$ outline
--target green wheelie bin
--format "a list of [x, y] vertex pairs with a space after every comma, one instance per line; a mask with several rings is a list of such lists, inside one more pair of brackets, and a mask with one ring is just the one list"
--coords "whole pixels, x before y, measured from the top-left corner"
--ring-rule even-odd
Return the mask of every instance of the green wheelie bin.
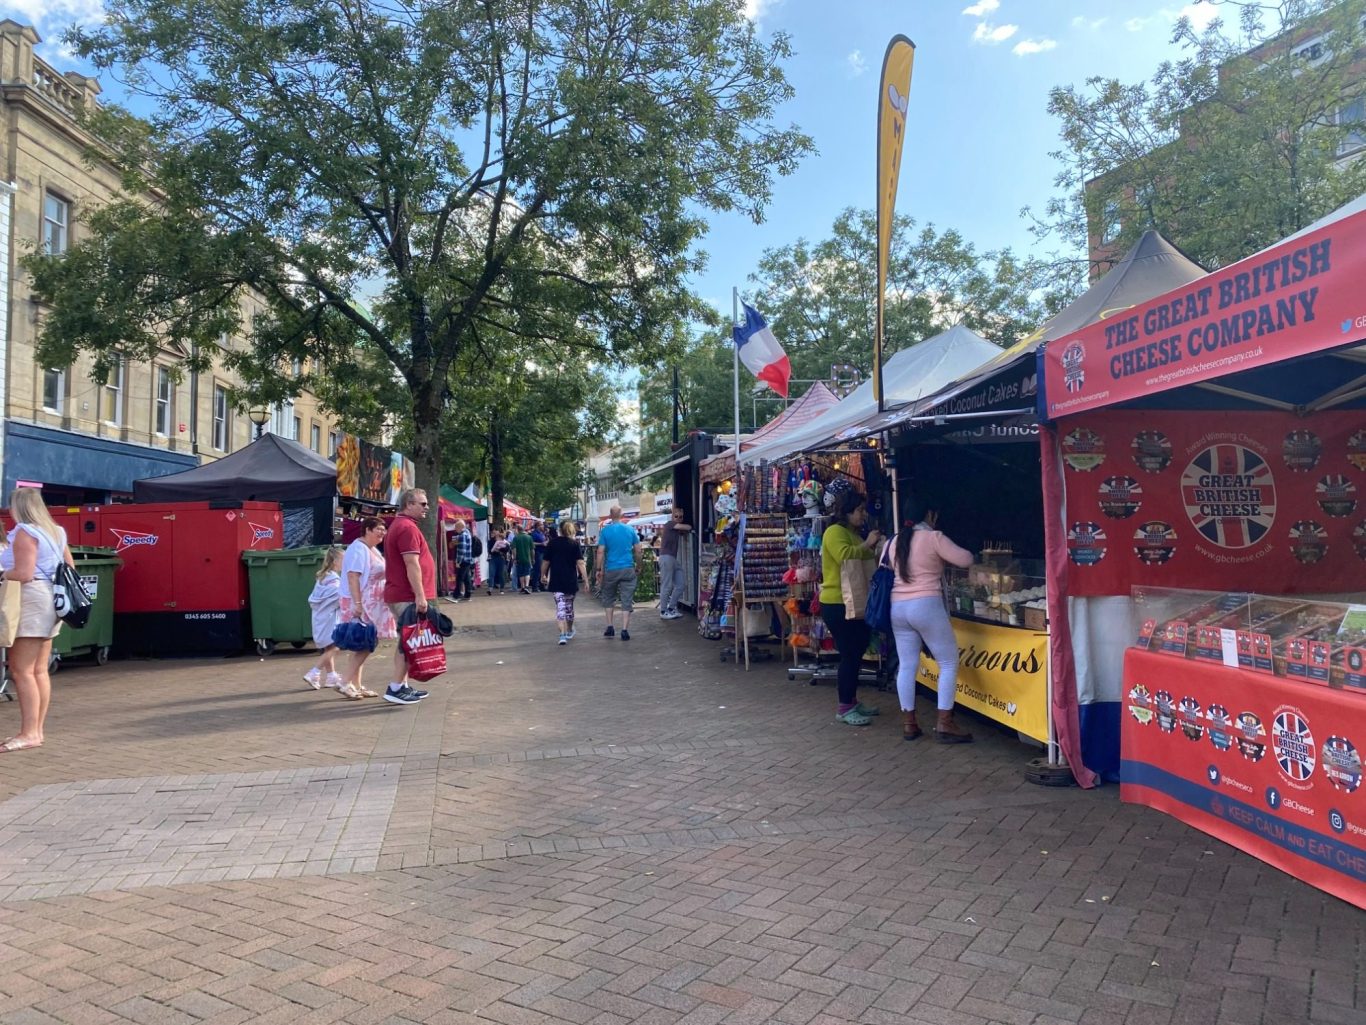
[[91, 613], [86, 625], [78, 629], [64, 624], [53, 642], [49, 667], [50, 672], [56, 671], [66, 657], [93, 654], [95, 663], [102, 665], [107, 662], [114, 632], [114, 600], [115, 572], [123, 563], [110, 548], [72, 546], [71, 551], [76, 571], [92, 599]]
[[288, 643], [300, 649], [312, 641], [311, 609], [307, 599], [316, 582], [316, 575], [323, 562], [329, 546], [313, 546], [272, 551], [244, 552], [242, 558], [248, 569], [250, 614], [252, 633], [257, 653], [264, 656], [273, 652], [277, 644]]

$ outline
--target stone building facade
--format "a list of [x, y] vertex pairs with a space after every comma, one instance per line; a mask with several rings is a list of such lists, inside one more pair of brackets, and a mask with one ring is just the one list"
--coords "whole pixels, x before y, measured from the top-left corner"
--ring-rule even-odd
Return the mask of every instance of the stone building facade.
[[[232, 408], [231, 389], [238, 381], [221, 366], [205, 373], [175, 372], [187, 354], [168, 347], [152, 361], [127, 361], [101, 384], [92, 377], [92, 360], [84, 355], [73, 366], [45, 367], [36, 360], [35, 343], [44, 310], [32, 296], [18, 259], [38, 246], [59, 253], [80, 240], [83, 213], [113, 199], [119, 182], [113, 167], [89, 160], [93, 142], [73, 116], [83, 105], [96, 103], [101, 88], [94, 78], [56, 71], [33, 52], [40, 39], [33, 28], [7, 19], [0, 22], [0, 318], [0, 406], [4, 419], [0, 450], [4, 496], [19, 483], [42, 484], [50, 504], [110, 501], [130, 494], [135, 479], [177, 472], [233, 452], [252, 441], [257, 429], [244, 410]], [[266, 427], [331, 457], [339, 432], [334, 420], [310, 394], [272, 411]]]

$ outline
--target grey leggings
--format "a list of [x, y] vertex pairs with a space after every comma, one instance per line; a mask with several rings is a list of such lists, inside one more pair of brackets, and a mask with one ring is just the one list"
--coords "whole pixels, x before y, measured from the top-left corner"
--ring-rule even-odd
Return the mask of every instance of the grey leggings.
[[891, 605], [891, 620], [899, 661], [897, 688], [901, 706], [904, 711], [914, 711], [915, 683], [922, 647], [926, 645], [939, 668], [937, 706], [940, 711], [952, 710], [955, 702], [958, 649], [955, 636], [941, 596], [934, 596], [897, 601]]

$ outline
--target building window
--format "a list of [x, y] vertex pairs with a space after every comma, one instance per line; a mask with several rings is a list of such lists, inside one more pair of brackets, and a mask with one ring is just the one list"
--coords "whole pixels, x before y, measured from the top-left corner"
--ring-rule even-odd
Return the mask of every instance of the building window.
[[65, 376], [65, 371], [57, 369], [48, 369], [44, 371], [43, 390], [43, 406], [45, 410], [58, 414], [63, 413], [66, 383]]
[[316, 452], [320, 452], [321, 448], [321, 430], [320, 426], [312, 423], [310, 437], [310, 447]]
[[229, 443], [230, 413], [227, 388], [221, 386], [215, 386], [214, 391], [213, 414], [213, 447], [220, 451], [227, 451]]
[[331, 430], [328, 434], [328, 450], [326, 454], [330, 457], [336, 454], [338, 446], [338, 433]]
[[291, 438], [297, 442], [302, 441], [302, 423], [300, 417], [296, 416], [292, 418], [292, 433]]
[[1337, 123], [1344, 131], [1337, 145], [1337, 155], [1342, 156], [1352, 153], [1366, 146], [1366, 96], [1358, 96], [1337, 110]]
[[100, 419], [112, 425], [122, 425], [124, 416], [126, 363], [120, 359], [110, 370], [105, 384], [100, 388]]
[[154, 427], [156, 435], [170, 436], [173, 419], [173, 380], [169, 368], [157, 366], [156, 371], [156, 385]]
[[1101, 210], [1100, 239], [1102, 244], [1108, 244], [1116, 240], [1122, 231], [1121, 205], [1118, 199], [1107, 199], [1104, 203]]
[[70, 203], [48, 190], [44, 195], [43, 224], [43, 243], [45, 253], [49, 255], [63, 255], [68, 249]]

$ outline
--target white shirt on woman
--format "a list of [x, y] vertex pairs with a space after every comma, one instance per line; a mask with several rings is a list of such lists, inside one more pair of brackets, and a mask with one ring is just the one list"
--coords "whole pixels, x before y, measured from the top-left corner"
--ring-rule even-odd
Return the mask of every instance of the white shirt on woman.
[[360, 573], [359, 584], [360, 589], [363, 594], [372, 569], [372, 550], [362, 539], [358, 538], [348, 546], [343, 556], [341, 579], [341, 590], [343, 595], [350, 596], [349, 584], [351, 571]]
[[67, 538], [64, 528], [57, 526], [60, 542], [55, 542], [43, 529], [30, 524], [19, 523], [7, 534], [8, 546], [0, 555], [0, 570], [7, 571], [14, 569], [14, 541], [20, 530], [34, 538], [37, 546], [36, 568], [35, 577], [51, 581], [60, 563], [64, 561]]

